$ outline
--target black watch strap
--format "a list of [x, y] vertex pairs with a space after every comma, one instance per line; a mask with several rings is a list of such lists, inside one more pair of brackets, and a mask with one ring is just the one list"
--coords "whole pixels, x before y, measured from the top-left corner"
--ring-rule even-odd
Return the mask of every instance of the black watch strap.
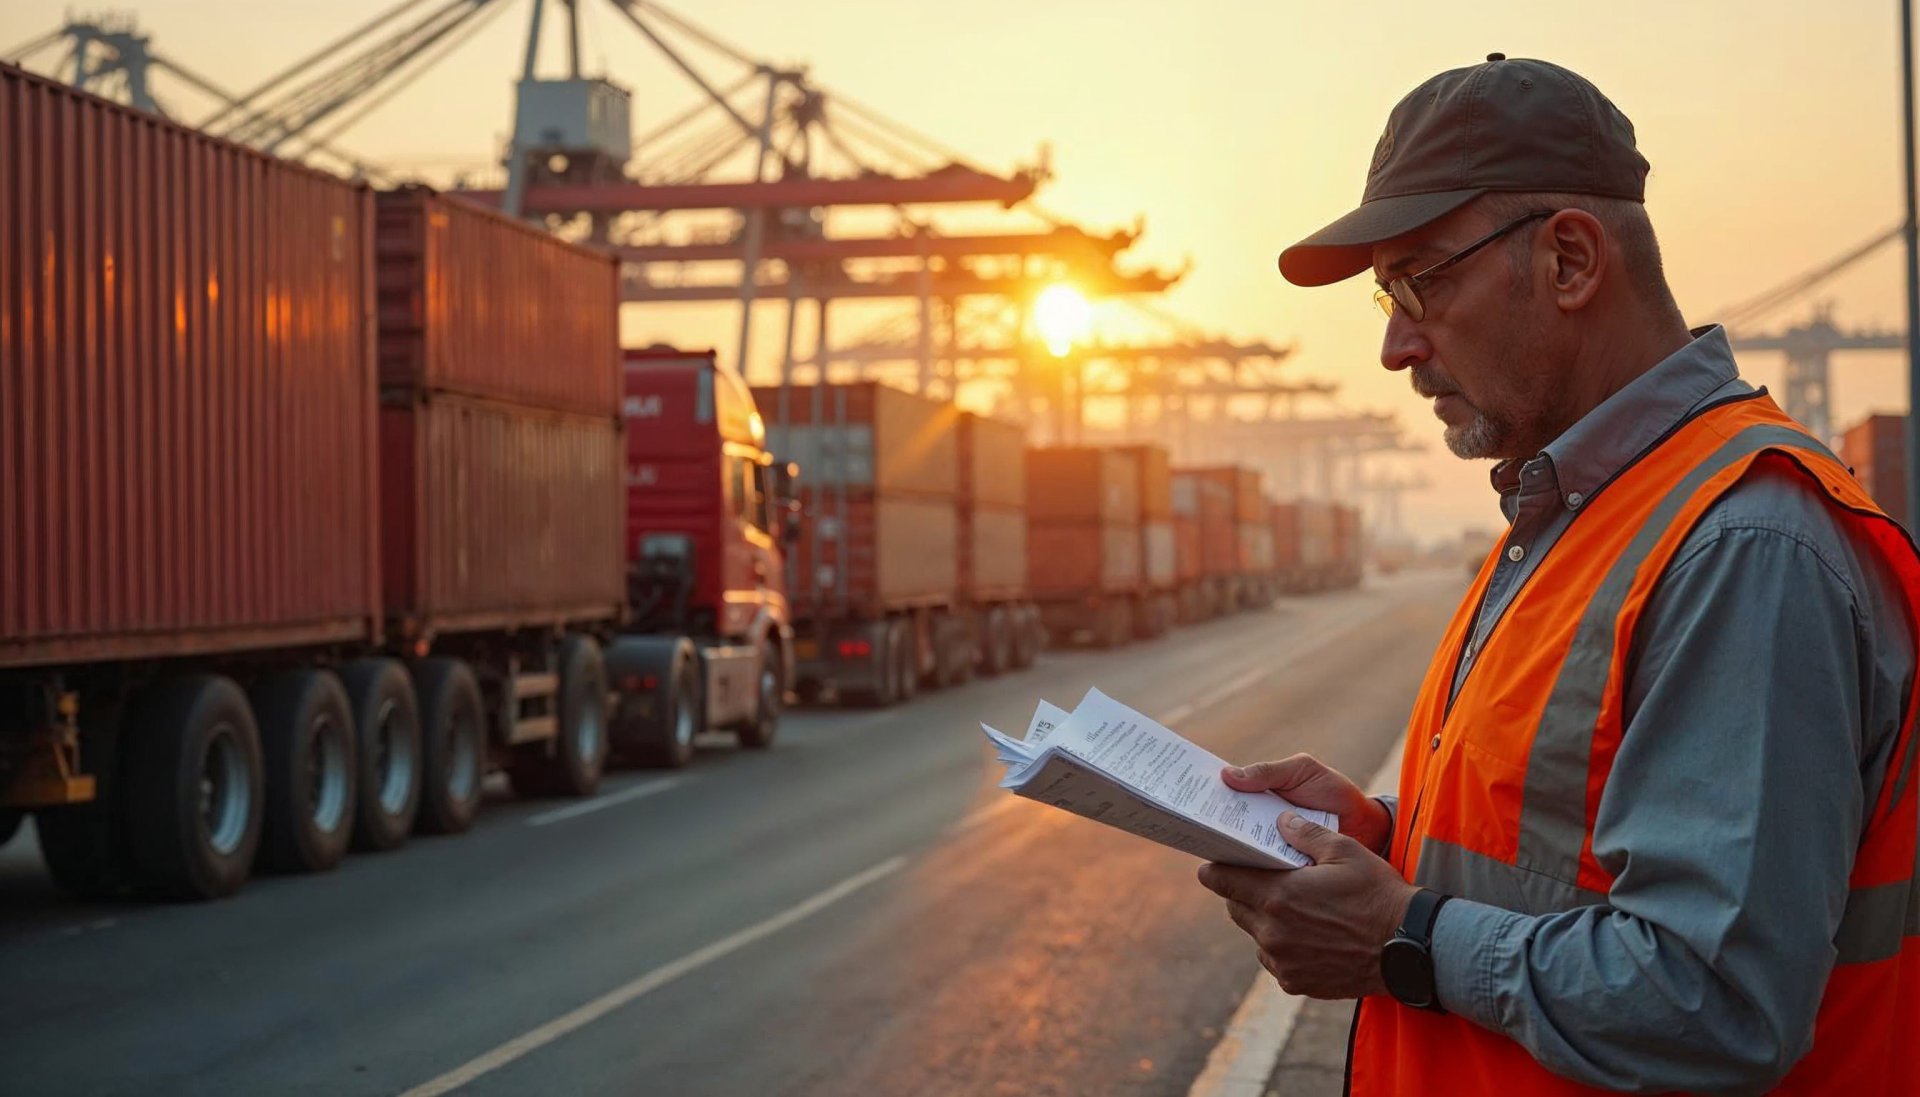
[[1451, 897], [1422, 887], [1415, 894], [1410, 902], [1397, 935], [1417, 942], [1423, 947], [1430, 949], [1433, 931], [1440, 909]]

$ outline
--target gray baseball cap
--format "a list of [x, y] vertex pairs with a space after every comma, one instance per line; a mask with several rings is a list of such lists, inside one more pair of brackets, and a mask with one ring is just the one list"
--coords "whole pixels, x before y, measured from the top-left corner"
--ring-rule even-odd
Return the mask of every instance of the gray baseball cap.
[[1512, 59], [1495, 52], [1484, 63], [1441, 73], [1418, 86], [1396, 105], [1375, 148], [1360, 207], [1280, 253], [1279, 269], [1289, 282], [1306, 287], [1332, 284], [1370, 268], [1373, 246], [1425, 226], [1487, 192], [1560, 192], [1600, 195], [1643, 201], [1648, 162], [1637, 150], [1633, 125], [1591, 82], [1563, 67], [1539, 60]]

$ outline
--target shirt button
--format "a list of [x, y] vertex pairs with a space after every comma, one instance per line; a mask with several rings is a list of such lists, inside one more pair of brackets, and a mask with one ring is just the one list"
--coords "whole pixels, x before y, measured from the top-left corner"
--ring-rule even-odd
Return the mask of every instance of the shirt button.
[[1436, 735], [1431, 738], [1430, 747], [1431, 751], [1438, 751], [1441, 741], [1440, 736]]
[[1584, 503], [1584, 496], [1578, 492], [1571, 492], [1567, 497], [1566, 503], [1569, 509], [1577, 509]]
[[1523, 560], [1525, 556], [1525, 549], [1521, 546], [1516, 544], [1509, 547], [1507, 551], [1507, 556], [1510, 561], [1517, 563]]

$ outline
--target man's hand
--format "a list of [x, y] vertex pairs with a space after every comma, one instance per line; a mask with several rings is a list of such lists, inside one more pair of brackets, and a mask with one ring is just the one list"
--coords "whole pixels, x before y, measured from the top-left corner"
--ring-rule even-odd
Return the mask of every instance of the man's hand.
[[1323, 999], [1355, 998], [1385, 992], [1379, 966], [1380, 949], [1395, 933], [1417, 888], [1356, 840], [1286, 812], [1282, 817], [1282, 833], [1292, 845], [1314, 858], [1315, 864], [1298, 870], [1272, 870], [1208, 864], [1199, 869], [1199, 882], [1227, 900], [1229, 916], [1257, 943], [1261, 963], [1285, 992]]
[[1222, 778], [1229, 787], [1245, 792], [1274, 791], [1298, 806], [1332, 812], [1339, 816], [1343, 833], [1351, 835], [1369, 851], [1384, 855], [1389, 837], [1390, 817], [1383, 805], [1365, 794], [1352, 780], [1308, 754], [1297, 754], [1279, 761], [1257, 763], [1243, 767], [1227, 767]]

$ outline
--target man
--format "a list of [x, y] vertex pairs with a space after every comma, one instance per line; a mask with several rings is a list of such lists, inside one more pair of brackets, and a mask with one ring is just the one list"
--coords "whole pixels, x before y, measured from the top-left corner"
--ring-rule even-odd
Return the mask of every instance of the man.
[[1511, 528], [1487, 560], [1433, 660], [1411, 719], [1397, 798], [1370, 800], [1347, 778], [1305, 755], [1226, 772], [1229, 783], [1339, 813], [1341, 834], [1288, 818], [1286, 835], [1317, 863], [1290, 874], [1208, 864], [1200, 871], [1285, 990], [1321, 998], [1359, 998], [1348, 1080], [1354, 1094], [1662, 1092], [1920, 1094], [1920, 898], [1916, 898], [1915, 638], [1920, 556], [1822, 445], [1739, 378], [1722, 328], [1686, 329], [1666, 283], [1643, 203], [1646, 170], [1629, 121], [1585, 79], [1552, 64], [1494, 56], [1424, 82], [1396, 106], [1375, 151], [1361, 207], [1281, 254], [1281, 272], [1296, 285], [1323, 286], [1373, 268], [1387, 322], [1381, 362], [1430, 399], [1457, 456], [1501, 458], [1492, 475]]

